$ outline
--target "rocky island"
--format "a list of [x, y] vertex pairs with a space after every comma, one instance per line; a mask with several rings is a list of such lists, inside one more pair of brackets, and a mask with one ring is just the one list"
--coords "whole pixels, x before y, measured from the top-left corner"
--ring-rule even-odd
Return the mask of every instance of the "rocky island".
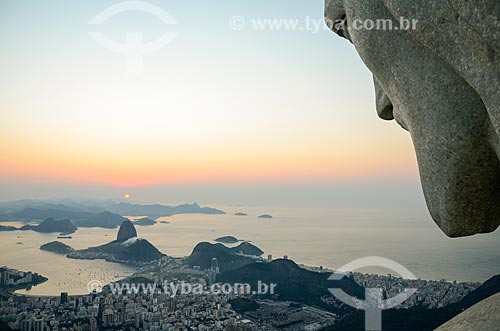
[[154, 220], [147, 217], [134, 221], [134, 225], [141, 226], [151, 226], [156, 224], [157, 222]]
[[74, 250], [73, 248], [65, 244], [58, 241], [54, 241], [45, 244], [41, 246], [40, 247], [41, 250], [47, 251], [59, 254], [67, 254], [73, 252]]
[[0, 225], [0, 231], [17, 231], [21, 229], [13, 226], [8, 226]]
[[52, 205], [49, 204], [33, 207], [28, 206], [19, 211], [7, 213], [2, 213], [0, 209], [0, 220], [4, 221], [8, 221], [39, 222], [40, 220], [53, 219], [69, 219], [76, 227], [88, 227], [115, 228], [121, 224], [125, 219], [125, 218], [117, 214], [112, 213], [108, 211], [93, 212], [87, 211], [83, 211], [77, 208], [74, 208], [62, 205]]
[[53, 218], [48, 218], [37, 225], [26, 225], [19, 228], [11, 226], [0, 226], [0, 231], [28, 231], [30, 230], [41, 233], [63, 233], [68, 234], [73, 233], [78, 229], [71, 221], [67, 219], [61, 220], [56, 220]]
[[68, 219], [60, 220], [56, 220], [53, 218], [48, 218], [40, 223], [40, 224], [35, 226], [29, 225], [23, 226], [20, 230], [32, 230], [36, 232], [45, 233], [63, 233], [67, 234], [74, 233], [78, 228]]
[[146, 216], [152, 219], [157, 219], [160, 217], [171, 216], [181, 214], [201, 214], [218, 215], [225, 214], [224, 211], [209, 207], [202, 207], [197, 203], [177, 205], [178, 206], [170, 206], [158, 204], [149, 205], [145, 205], [125, 203], [109, 203], [102, 206], [103, 207], [110, 211], [121, 215], [134, 216]]

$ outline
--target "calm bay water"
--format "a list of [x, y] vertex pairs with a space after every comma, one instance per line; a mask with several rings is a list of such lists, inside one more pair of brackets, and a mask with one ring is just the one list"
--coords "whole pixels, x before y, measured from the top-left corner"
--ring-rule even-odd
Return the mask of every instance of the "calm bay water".
[[[483, 281], [500, 272], [500, 231], [490, 234], [451, 239], [446, 237], [434, 224], [425, 209], [349, 209], [248, 206], [215, 206], [226, 211], [228, 215], [179, 215], [159, 219], [170, 223], [136, 228], [140, 237], [148, 239], [162, 252], [172, 256], [188, 256], [196, 244], [202, 241], [212, 241], [220, 236], [230, 235], [250, 241], [275, 258], [287, 255], [296, 262], [316, 266], [320, 265], [334, 269], [358, 258], [375, 255], [395, 260], [407, 268], [418, 277], [426, 279], [443, 279], [465, 281]], [[21, 270], [30, 270], [48, 277], [49, 281], [34, 288], [27, 293], [35, 295], [57, 295], [64, 290], [72, 294], [87, 294], [86, 285], [91, 279], [107, 283], [134, 273], [133, 268], [103, 261], [85, 261], [68, 259], [63, 256], [39, 250], [40, 245], [57, 239], [57, 234], [41, 234], [30, 231], [20, 232], [0, 232], [0, 245], [1, 249], [0, 264]], [[63, 241], [77, 249], [100, 245], [115, 239], [117, 229], [78, 229], [71, 240]], [[265, 213], [273, 215], [274, 219], [261, 219], [257, 216]], [[233, 216], [237, 212], [245, 212], [250, 216]]]

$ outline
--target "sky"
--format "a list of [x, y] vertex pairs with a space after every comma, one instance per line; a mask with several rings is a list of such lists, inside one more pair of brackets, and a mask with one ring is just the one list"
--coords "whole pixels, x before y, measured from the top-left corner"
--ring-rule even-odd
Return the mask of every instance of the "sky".
[[[265, 203], [334, 203], [366, 206], [404, 204], [421, 206], [423, 201], [411, 138], [394, 122], [381, 121], [376, 115], [371, 75], [349, 42], [336, 36], [322, 24], [323, 0], [191, 1], [148, 1], [146, 5], [161, 11], [128, 10], [111, 15], [100, 24], [88, 24], [102, 11], [117, 3], [137, 9], [137, 3], [105, 0], [71, 1], [3, 0], [0, 5], [0, 200], [31, 198], [84, 197], [120, 199], [127, 192], [134, 201], [148, 202]], [[137, 67], [138, 59], [111, 50], [91, 37], [97, 31], [116, 44], [125, 44], [128, 36], [140, 36], [145, 45], [167, 34], [173, 38], [162, 47], [142, 56], [142, 67]], [[298, 20], [297, 28], [258, 28], [258, 23], [265, 19]]]

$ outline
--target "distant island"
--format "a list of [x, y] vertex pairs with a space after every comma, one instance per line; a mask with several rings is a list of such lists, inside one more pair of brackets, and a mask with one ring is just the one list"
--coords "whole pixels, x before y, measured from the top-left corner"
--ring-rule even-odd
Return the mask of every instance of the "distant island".
[[54, 241], [40, 246], [41, 251], [42, 250], [47, 251], [59, 254], [67, 254], [73, 252], [74, 250], [73, 248], [65, 244], [58, 241]]
[[[133, 204], [125, 202], [118, 203], [111, 201], [94, 201], [78, 202], [66, 199], [59, 203], [29, 200], [0, 203], [0, 221], [7, 222], [11, 221], [34, 222], [39, 222], [48, 218], [61, 219], [69, 219], [77, 227], [98, 227], [111, 229], [119, 226], [127, 219], [123, 216], [145, 216], [150, 220], [145, 220], [136, 225], [153, 225], [152, 222], [160, 217], [171, 216], [179, 214], [209, 214], [216, 215], [225, 214], [225, 212], [214, 208], [206, 207], [202, 207], [196, 203], [173, 206], [159, 205], [161, 204], [147, 205]], [[18, 229], [8, 226], [0, 226], [0, 231], [14, 231]]]
[[216, 242], [229, 244], [233, 244], [239, 242], [240, 240], [233, 236], [225, 236], [223, 237], [222, 237], [215, 239]]
[[151, 219], [147, 217], [146, 218], [142, 218], [134, 222], [134, 225], [141, 226], [151, 226], [157, 224], [157, 222], [156, 221]]
[[21, 229], [13, 226], [6, 226], [0, 225], [0, 231], [17, 231]]
[[233, 215], [237, 216], [248, 216], [248, 214], [243, 212], [238, 212]]
[[38, 222], [49, 218], [56, 219], [66, 219], [71, 220], [72, 224], [77, 227], [98, 227], [111, 229], [120, 225], [126, 218], [108, 211], [104, 211], [96, 213], [84, 211], [83, 211], [60, 206], [46, 209], [41, 209], [28, 207], [18, 212], [6, 213], [0, 213], [0, 221], [8, 222], [9, 221]]
[[157, 219], [160, 217], [171, 216], [181, 214], [201, 214], [218, 215], [225, 214], [224, 211], [208, 207], [201, 207], [198, 203], [189, 204], [185, 204], [174, 206], [169, 206], [157, 204], [151, 205], [145, 205], [125, 203], [120, 203], [106, 204], [102, 207], [121, 215], [134, 216], [142, 216], [146, 215], [152, 219]]
[[273, 216], [268, 214], [264, 214], [257, 217], [260, 218], [265, 219], [269, 219], [273, 218]]
[[32, 230], [36, 232], [45, 233], [56, 233], [56, 232], [68, 234], [74, 233], [78, 228], [68, 219], [60, 220], [56, 220], [53, 218], [48, 218], [43, 221], [38, 225], [33, 226], [31, 225], [22, 226], [21, 230]]
[[48, 218], [37, 225], [26, 225], [19, 228], [11, 226], [0, 226], [0, 231], [26, 231], [30, 230], [41, 233], [59, 233], [70, 234], [76, 232], [77, 228], [71, 221], [67, 219], [61, 220], [56, 220], [52, 218]]

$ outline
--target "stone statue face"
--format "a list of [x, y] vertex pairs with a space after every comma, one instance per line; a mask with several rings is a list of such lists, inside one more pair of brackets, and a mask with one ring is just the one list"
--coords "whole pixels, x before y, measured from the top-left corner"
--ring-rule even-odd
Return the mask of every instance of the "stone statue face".
[[[411, 134], [417, 156], [421, 180], [428, 207], [435, 222], [450, 238], [494, 231], [500, 223], [500, 0], [481, 0], [472, 2], [465, 0], [444, 1], [436, 0], [326, 0], [325, 12], [328, 23], [336, 33], [352, 42], [364, 62], [373, 74], [376, 93], [376, 106], [379, 116], [386, 120], [394, 120]], [[360, 25], [367, 20], [390, 19], [398, 28], [401, 17], [410, 20], [416, 20], [415, 29], [403, 30], [367, 29]], [[345, 19], [345, 24], [331, 25]]]

